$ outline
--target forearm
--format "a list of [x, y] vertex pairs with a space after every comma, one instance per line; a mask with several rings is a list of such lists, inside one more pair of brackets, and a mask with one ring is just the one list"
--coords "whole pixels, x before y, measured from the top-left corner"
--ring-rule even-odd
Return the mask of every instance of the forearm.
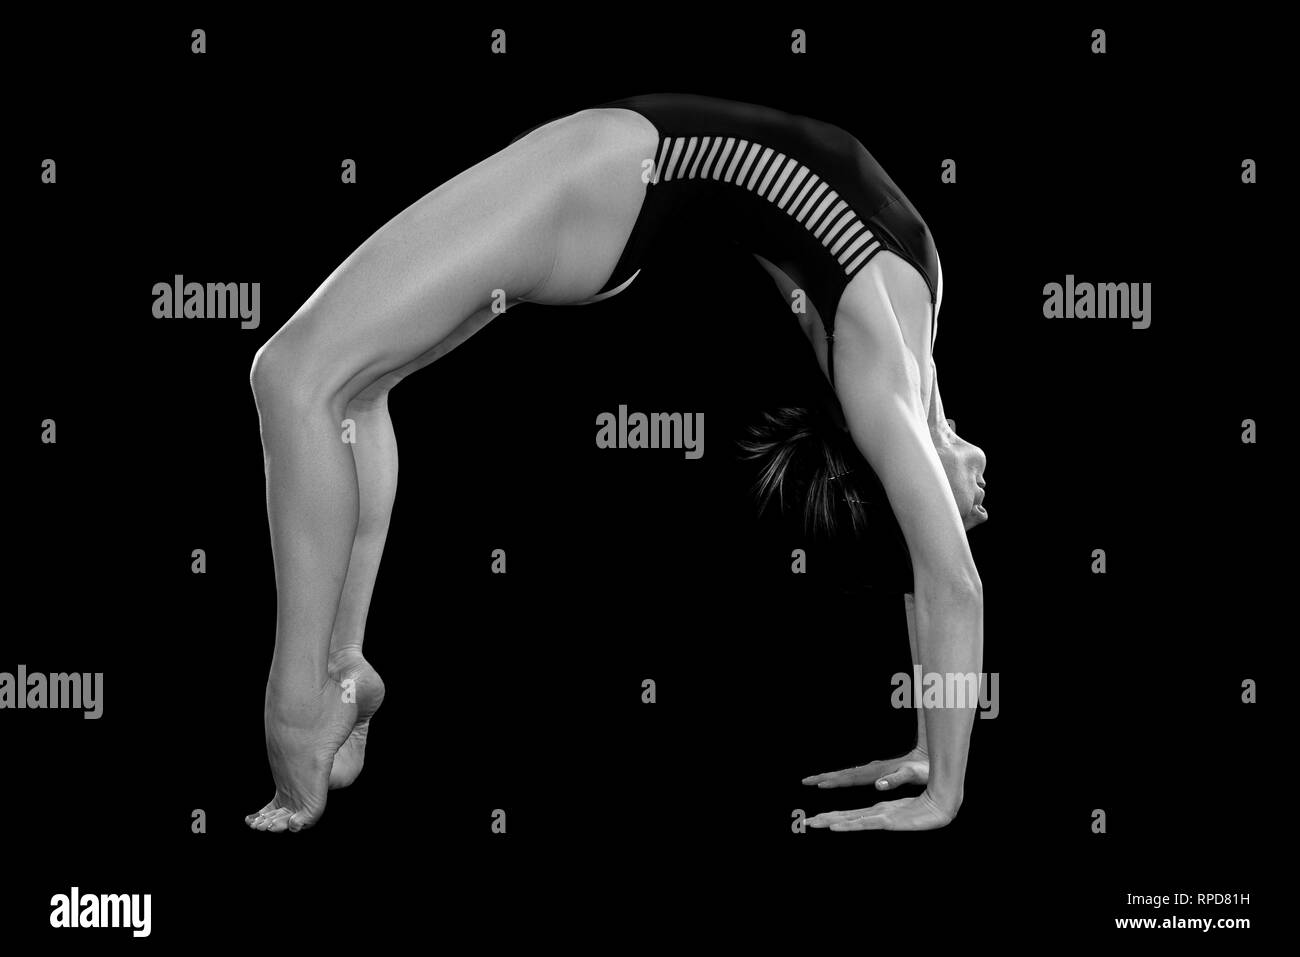
[[[914, 673], [920, 662], [918, 650], [915, 611], [915, 601], [912, 593], [904, 593], [904, 599], [910, 655]], [[915, 750], [925, 754], [928, 750], [924, 714], [924, 710], [916, 707], [917, 733]]]
[[[923, 674], [923, 685], [916, 694], [923, 702], [930, 683], [938, 681], [942, 707], [926, 707], [923, 712], [927, 746], [930, 760], [929, 793], [944, 810], [955, 813], [962, 800], [970, 735], [975, 718], [982, 661], [982, 592], [976, 577], [973, 587], [929, 580], [918, 574], [915, 598], [916, 648]], [[973, 685], [964, 678], [974, 674]], [[948, 697], [955, 689], [961, 696]]]

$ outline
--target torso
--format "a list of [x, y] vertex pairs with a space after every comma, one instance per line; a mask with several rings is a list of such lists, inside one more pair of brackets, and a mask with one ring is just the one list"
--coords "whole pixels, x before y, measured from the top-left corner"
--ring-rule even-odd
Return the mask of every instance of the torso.
[[832, 319], [844, 289], [875, 255], [886, 249], [911, 262], [934, 292], [937, 255], [923, 221], [898, 187], [856, 138], [831, 124], [757, 105], [691, 95], [663, 94], [633, 97], [601, 105], [601, 110], [618, 111], [648, 120], [657, 135], [653, 156], [653, 169], [637, 225], [605, 290], [619, 285], [663, 245], [720, 241], [794, 268], [800, 275], [800, 286], [824, 319]]
[[[552, 276], [533, 301], [575, 304], [599, 301], [634, 287], [658, 250], [672, 243], [737, 245], [757, 256], [787, 301], [795, 287], [806, 293], [806, 311], [797, 317], [826, 374], [826, 330], [833, 327], [844, 295], [860, 284], [884, 282], [908, 347], [927, 386], [940, 283], [937, 253], [923, 221], [900, 190], [854, 137], [829, 124], [751, 104], [686, 95], [665, 94], [627, 98], [572, 115], [599, 119], [602, 131], [595, 159], [577, 157], [569, 227]], [[591, 262], [608, 263], [612, 248], [622, 252], [612, 270], [605, 264], [604, 282], [594, 278]]]

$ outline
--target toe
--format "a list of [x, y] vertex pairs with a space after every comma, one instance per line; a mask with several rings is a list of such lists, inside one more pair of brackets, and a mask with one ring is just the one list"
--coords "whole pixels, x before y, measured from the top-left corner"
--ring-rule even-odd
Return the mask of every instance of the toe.
[[290, 812], [284, 808], [278, 808], [267, 817], [267, 824], [265, 829], [270, 832], [277, 833], [286, 830]]
[[273, 823], [282, 812], [278, 807], [269, 806], [261, 812], [257, 816], [251, 826], [256, 830], [263, 831], [270, 829]]

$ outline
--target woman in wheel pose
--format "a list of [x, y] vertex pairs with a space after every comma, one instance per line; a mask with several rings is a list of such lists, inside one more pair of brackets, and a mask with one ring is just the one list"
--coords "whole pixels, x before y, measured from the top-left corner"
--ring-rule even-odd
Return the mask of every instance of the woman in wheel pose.
[[[752, 252], [788, 300], [838, 401], [839, 427], [874, 470], [907, 543], [915, 583], [908, 605], [914, 657], [926, 673], [979, 674], [982, 650], [982, 588], [965, 533], [988, 517], [982, 505], [984, 454], [954, 434], [943, 412], [932, 355], [943, 278], [932, 238], [917, 212], [858, 140], [833, 125], [752, 104], [665, 93], [621, 100], [548, 121], [434, 190], [393, 218], [349, 256], [257, 353], [250, 375], [260, 419], [277, 598], [275, 647], [263, 712], [275, 797], [246, 822], [256, 830], [297, 831], [319, 820], [330, 788], [349, 785], [361, 769], [370, 720], [383, 698], [383, 682], [362, 656], [363, 628], [396, 492], [397, 453], [386, 395], [404, 377], [449, 352], [514, 302], [579, 305], [618, 294], [653, 265], [653, 253], [680, 237], [708, 237]], [[924, 710], [917, 749], [904, 758], [805, 780], [820, 786], [926, 784], [920, 796], [812, 818], [810, 824], [838, 829], [929, 829], [951, 822], [960, 805], [974, 711], [973, 707]], [[778, 442], [769, 451], [766, 488], [779, 492], [786, 477]], [[355, 441], [340, 442], [340, 422], [355, 422]]]

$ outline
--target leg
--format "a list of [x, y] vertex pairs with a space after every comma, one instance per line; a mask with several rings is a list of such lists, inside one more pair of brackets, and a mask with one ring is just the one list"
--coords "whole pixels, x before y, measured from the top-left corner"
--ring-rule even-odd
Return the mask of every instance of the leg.
[[368, 400], [358, 397], [347, 406], [345, 414], [355, 425], [355, 439], [352, 450], [359, 495], [358, 522], [329, 647], [331, 659], [360, 654], [364, 638], [365, 622], [387, 534], [396, 492], [398, 469], [397, 445], [387, 405], [387, 390]]
[[328, 673], [346, 691], [350, 690], [357, 706], [356, 721], [348, 738], [335, 753], [329, 779], [330, 788], [346, 787], [354, 781], [362, 769], [370, 722], [383, 700], [385, 689], [381, 677], [362, 655], [365, 623], [387, 533], [396, 491], [398, 458], [396, 442], [387, 406], [387, 389], [371, 399], [355, 398], [344, 412], [354, 425], [355, 437], [352, 452], [359, 493], [358, 522], [330, 642]]
[[396, 440], [388, 407], [388, 391], [406, 376], [449, 352], [491, 321], [495, 314], [486, 308], [465, 321], [439, 345], [409, 365], [369, 387], [351, 401], [344, 412], [356, 427], [352, 451], [357, 478], [359, 498], [358, 523], [330, 643], [328, 674], [345, 689], [351, 685], [358, 711], [350, 736], [335, 754], [329, 781], [330, 788], [347, 787], [362, 770], [370, 720], [384, 700], [385, 687], [378, 673], [362, 655], [365, 625], [389, 527], [397, 487], [398, 459]]
[[[448, 347], [447, 339], [496, 300], [517, 301], [546, 287], [546, 301], [577, 301], [595, 294], [613, 270], [621, 244], [611, 245], [590, 223], [593, 208], [630, 230], [645, 190], [639, 179], [642, 134], [634, 156], [626, 128], [593, 111], [554, 123], [462, 173], [398, 215], [351, 255], [257, 354], [251, 377], [260, 417], [265, 460], [268, 513], [277, 586], [276, 642], [264, 709], [269, 757], [277, 788], [274, 800], [248, 822], [260, 830], [298, 830], [314, 823], [323, 810], [334, 756], [351, 734], [360, 712], [329, 672], [329, 651], [361, 521], [361, 495], [354, 455], [341, 440], [341, 423], [350, 404], [378, 382]], [[372, 529], [367, 530], [364, 559], [378, 558]], [[373, 583], [360, 570], [353, 584], [366, 595]]]
[[296, 830], [311, 825], [324, 808], [324, 792], [335, 751], [349, 737], [358, 710], [328, 673], [328, 644], [357, 524], [358, 494], [352, 456], [337, 434], [343, 410], [335, 399], [315, 403], [287, 388], [290, 379], [273, 376], [266, 362], [259, 362], [252, 373], [264, 446], [268, 514], [277, 587], [276, 642], [264, 704], [267, 750], [277, 788], [275, 798], [247, 823], [260, 830]]

